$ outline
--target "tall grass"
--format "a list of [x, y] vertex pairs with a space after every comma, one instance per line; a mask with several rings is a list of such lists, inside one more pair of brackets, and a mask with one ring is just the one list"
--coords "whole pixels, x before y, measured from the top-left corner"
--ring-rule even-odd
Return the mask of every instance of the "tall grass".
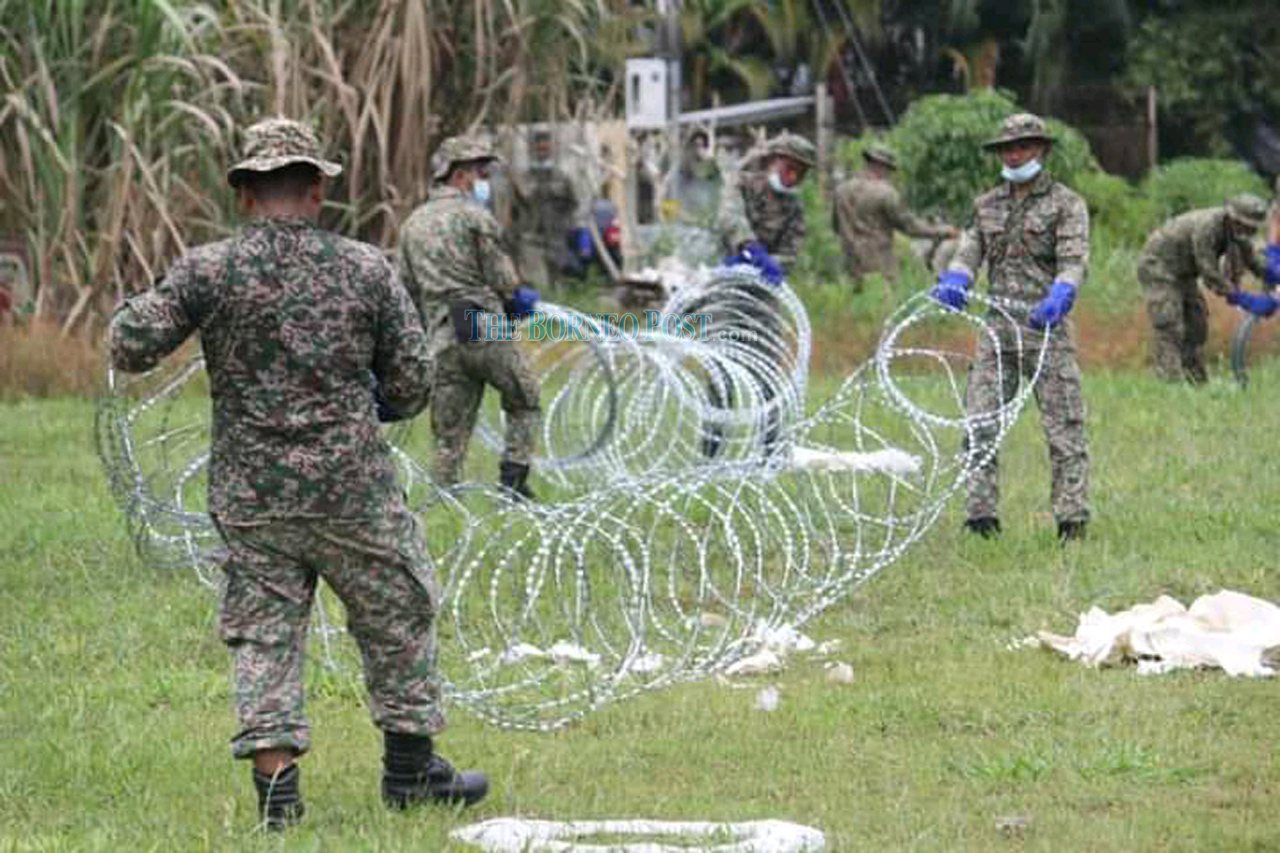
[[477, 0], [468, 4], [437, 0], [230, 0], [216, 4], [188, 0], [0, 1], [0, 237], [17, 237], [28, 247], [37, 316], [56, 319], [63, 332], [98, 325], [119, 296], [147, 286], [186, 245], [226, 233], [232, 219], [222, 172], [236, 148], [236, 129], [265, 114], [280, 114], [312, 121], [348, 170], [334, 192], [330, 223], [349, 234], [386, 244], [408, 208], [425, 196], [431, 153], [442, 136], [488, 123], [533, 117], [559, 117], [616, 95], [608, 69], [620, 67], [637, 14], [622, 0]]

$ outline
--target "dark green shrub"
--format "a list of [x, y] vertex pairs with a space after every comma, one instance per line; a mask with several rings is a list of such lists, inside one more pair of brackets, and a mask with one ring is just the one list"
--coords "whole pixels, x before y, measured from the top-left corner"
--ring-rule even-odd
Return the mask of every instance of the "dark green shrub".
[[1117, 247], [1142, 245], [1150, 231], [1159, 221], [1154, 204], [1134, 186], [1124, 179], [1102, 171], [1088, 171], [1077, 174], [1072, 187], [1084, 197], [1089, 209], [1095, 240], [1105, 237], [1108, 245]]
[[[913, 208], [920, 211], [939, 210], [957, 224], [967, 220], [975, 196], [997, 184], [999, 169], [998, 160], [981, 145], [994, 136], [1002, 119], [1022, 109], [1015, 101], [998, 92], [987, 90], [961, 96], [937, 95], [915, 100], [885, 140], [899, 156], [902, 185]], [[1045, 166], [1060, 180], [1070, 186], [1078, 174], [1099, 169], [1087, 142], [1079, 132], [1061, 122], [1050, 119], [1047, 126], [1057, 141]]]
[[1144, 193], [1151, 202], [1158, 220], [1162, 220], [1190, 210], [1222, 205], [1227, 199], [1242, 193], [1252, 193], [1265, 199], [1270, 196], [1266, 181], [1241, 161], [1227, 159], [1185, 158], [1172, 161], [1153, 170], [1143, 182]]

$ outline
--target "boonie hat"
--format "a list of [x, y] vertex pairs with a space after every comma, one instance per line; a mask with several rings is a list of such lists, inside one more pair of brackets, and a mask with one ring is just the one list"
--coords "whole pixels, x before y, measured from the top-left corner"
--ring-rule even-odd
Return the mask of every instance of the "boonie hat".
[[816, 167], [816, 149], [810, 141], [801, 136], [788, 132], [784, 132], [767, 143], [765, 150], [766, 155], [780, 155], [788, 157], [810, 168]]
[[863, 150], [862, 154], [863, 158], [869, 161], [878, 163], [892, 169], [898, 169], [896, 154], [884, 145], [874, 144]]
[[1048, 133], [1044, 120], [1038, 116], [1028, 113], [1016, 113], [1005, 118], [1002, 122], [997, 136], [983, 143], [984, 149], [991, 149], [998, 148], [1013, 142], [1028, 140], [1037, 140], [1052, 143], [1055, 138]]
[[1230, 199], [1226, 204], [1226, 210], [1229, 217], [1250, 228], [1257, 229], [1262, 227], [1267, 217], [1267, 204], [1260, 198], [1251, 194], [1243, 194]]
[[477, 136], [464, 136], [451, 137], [445, 140], [436, 151], [433, 158], [433, 180], [439, 181], [444, 179], [455, 164], [477, 161], [495, 161], [500, 159], [494, 152], [489, 142]]
[[256, 122], [243, 132], [241, 159], [227, 171], [228, 184], [237, 187], [246, 172], [270, 172], [298, 162], [313, 165], [326, 177], [334, 177], [342, 173], [342, 165], [321, 158], [319, 138], [311, 127], [299, 121], [277, 117]]

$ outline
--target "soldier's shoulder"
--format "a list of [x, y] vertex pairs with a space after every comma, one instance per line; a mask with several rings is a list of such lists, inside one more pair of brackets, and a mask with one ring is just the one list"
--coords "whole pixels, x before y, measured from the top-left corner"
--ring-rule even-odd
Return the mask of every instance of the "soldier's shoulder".
[[409, 233], [419, 236], [437, 230], [445, 220], [453, 214], [454, 210], [460, 207], [458, 198], [451, 196], [437, 196], [429, 198], [415, 208], [401, 225], [402, 234]]
[[182, 257], [190, 262], [199, 263], [217, 262], [226, 258], [234, 242], [234, 238], [228, 238], [199, 245], [188, 249]]
[[204, 275], [212, 275], [225, 268], [227, 260], [236, 241], [233, 237], [192, 247], [175, 260], [170, 269], [182, 270], [189, 274]]
[[334, 249], [353, 263], [371, 270], [381, 272], [390, 269], [390, 262], [385, 251], [381, 248], [372, 244], [352, 238], [337, 234], [332, 234]]
[[1074, 205], [1085, 206], [1085, 202], [1082, 196], [1074, 190], [1063, 183], [1055, 180], [1051, 186], [1050, 193], [1054, 200], [1058, 203], [1064, 205]]
[[975, 199], [974, 204], [975, 208], [986, 208], [1006, 204], [1009, 194], [1007, 189], [1004, 185], [1000, 185], [978, 195]]

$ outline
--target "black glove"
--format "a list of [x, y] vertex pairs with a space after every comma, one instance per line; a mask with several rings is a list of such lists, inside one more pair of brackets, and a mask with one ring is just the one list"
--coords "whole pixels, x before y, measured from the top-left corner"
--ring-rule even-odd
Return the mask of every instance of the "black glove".
[[380, 423], [396, 422], [404, 419], [396, 409], [386, 400], [381, 391], [380, 384], [375, 374], [369, 370], [370, 392], [373, 400], [377, 417]]

